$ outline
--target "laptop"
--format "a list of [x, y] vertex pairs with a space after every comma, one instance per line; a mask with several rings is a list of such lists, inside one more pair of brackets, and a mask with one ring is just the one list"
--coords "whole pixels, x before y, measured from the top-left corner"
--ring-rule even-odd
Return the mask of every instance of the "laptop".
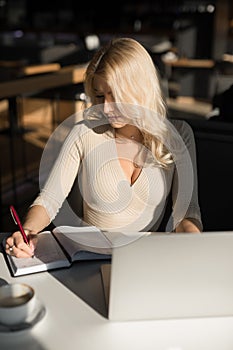
[[111, 264], [101, 264], [101, 273], [108, 312], [108, 319], [114, 321], [127, 321], [181, 318], [226, 316], [233, 315], [233, 230], [224, 232], [206, 232], [199, 234], [175, 233], [152, 233], [141, 236], [129, 243], [113, 248]]

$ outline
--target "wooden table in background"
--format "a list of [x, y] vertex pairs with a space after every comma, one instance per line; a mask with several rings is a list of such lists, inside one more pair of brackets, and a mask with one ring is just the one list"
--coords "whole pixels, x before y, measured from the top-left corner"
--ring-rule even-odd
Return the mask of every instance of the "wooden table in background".
[[164, 59], [163, 62], [168, 66], [182, 68], [197, 68], [201, 69], [203, 68], [207, 68], [209, 69], [214, 67], [215, 66], [215, 62], [213, 60], [209, 59], [194, 59], [182, 58], [178, 58], [180, 59], [168, 60]]
[[[42, 72], [33, 73], [29, 73], [30, 75], [25, 76], [9, 81], [0, 82], [0, 98], [8, 98], [17, 96], [26, 93], [30, 93], [56, 87], [83, 82], [84, 76], [86, 69], [87, 65], [76, 65], [72, 66], [67, 66], [51, 72], [45, 74], [41, 74]], [[26, 68], [25, 66], [25, 71], [31, 67]], [[37, 70], [37, 68], [34, 69]]]

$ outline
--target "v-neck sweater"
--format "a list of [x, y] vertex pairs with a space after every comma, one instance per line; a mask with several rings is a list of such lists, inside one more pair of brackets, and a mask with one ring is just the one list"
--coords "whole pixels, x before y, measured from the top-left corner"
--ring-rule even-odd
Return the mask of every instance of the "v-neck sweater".
[[[173, 200], [173, 210], [167, 230], [173, 230], [184, 217], [196, 219], [202, 228], [200, 210], [198, 202], [197, 189], [196, 156], [194, 136], [190, 127], [186, 122], [176, 120], [172, 122], [187, 147], [193, 166], [193, 188], [190, 189], [191, 193], [187, 194], [187, 186], [183, 185], [185, 178], [179, 179], [179, 173], [174, 164], [165, 169], [161, 168], [157, 163], [150, 158], [144, 165], [134, 183], [130, 182], [120, 164], [116, 146], [116, 139], [105, 132], [95, 132], [95, 122], [82, 120], [74, 125], [65, 140], [57, 158], [38, 196], [32, 205], [42, 205], [46, 210], [51, 221], [58, 215], [59, 211], [70, 192], [77, 175], [79, 176], [79, 183], [83, 200], [83, 221], [89, 225], [93, 225], [105, 231], [156, 231], [161, 221], [168, 196], [171, 191]], [[81, 201], [77, 199], [77, 204]]]

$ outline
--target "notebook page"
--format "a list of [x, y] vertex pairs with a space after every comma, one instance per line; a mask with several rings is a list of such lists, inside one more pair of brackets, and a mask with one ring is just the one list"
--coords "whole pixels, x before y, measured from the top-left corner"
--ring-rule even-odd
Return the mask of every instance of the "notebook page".
[[111, 254], [111, 244], [105, 236], [100, 230], [93, 226], [84, 227], [62, 226], [54, 228], [53, 233], [60, 243], [71, 257], [75, 254], [82, 250], [103, 254]]

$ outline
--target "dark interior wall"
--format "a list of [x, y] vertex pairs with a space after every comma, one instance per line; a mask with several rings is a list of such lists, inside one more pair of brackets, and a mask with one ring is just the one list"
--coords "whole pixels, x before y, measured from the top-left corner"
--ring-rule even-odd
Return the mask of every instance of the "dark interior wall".
[[[119, 33], [136, 33], [162, 36], [163, 35], [167, 36], [176, 45], [180, 45], [181, 54], [190, 55], [199, 58], [206, 58], [211, 57], [213, 49], [213, 42], [215, 18], [216, 9], [218, 9], [218, 2], [227, 1], [231, 0], [213, 0], [209, 1], [205, 0], [200, 1], [196, 0], [147, 0], [143, 1], [135, 0], [122, 0], [114, 1], [106, 8], [105, 2], [101, 1], [95, 2], [89, 6], [84, 2], [73, 0], [57, 0], [55, 4], [46, 0], [35, 1], [27, 0], [4, 0], [0, 6], [0, 30], [14, 30], [19, 29], [27, 31], [47, 31], [54, 32], [58, 31], [69, 32], [75, 32], [80, 35], [85, 35], [92, 32], [96, 33], [109, 32], [114, 34]], [[189, 42], [191, 40], [194, 50], [190, 51], [187, 47], [187, 41], [182, 42], [182, 37], [188, 37]], [[190, 29], [196, 34], [189, 38], [187, 34]]]
[[[42, 28], [52, 30], [58, 29], [77, 30], [135, 31], [152, 32], [155, 30], [168, 31], [173, 31], [174, 22], [180, 19], [193, 17], [195, 21], [202, 17], [206, 11], [207, 4], [210, 3], [205, 0], [200, 1], [194, 0], [190, 1], [186, 0], [156, 0], [147, 0], [143, 1], [135, 0], [120, 0], [111, 2], [110, 7], [106, 8], [105, 2], [102, 1], [94, 2], [88, 8], [85, 2], [70, 0], [63, 1], [57, 0], [56, 3], [43, 0], [38, 1], [24, 0], [5, 0], [4, 5], [0, 7], [1, 27], [17, 26], [17, 22], [21, 27], [28, 28]], [[141, 21], [141, 26], [135, 26], [135, 21]], [[212, 0], [211, 3], [215, 4], [216, 0]], [[201, 8], [199, 4], [203, 4]]]

